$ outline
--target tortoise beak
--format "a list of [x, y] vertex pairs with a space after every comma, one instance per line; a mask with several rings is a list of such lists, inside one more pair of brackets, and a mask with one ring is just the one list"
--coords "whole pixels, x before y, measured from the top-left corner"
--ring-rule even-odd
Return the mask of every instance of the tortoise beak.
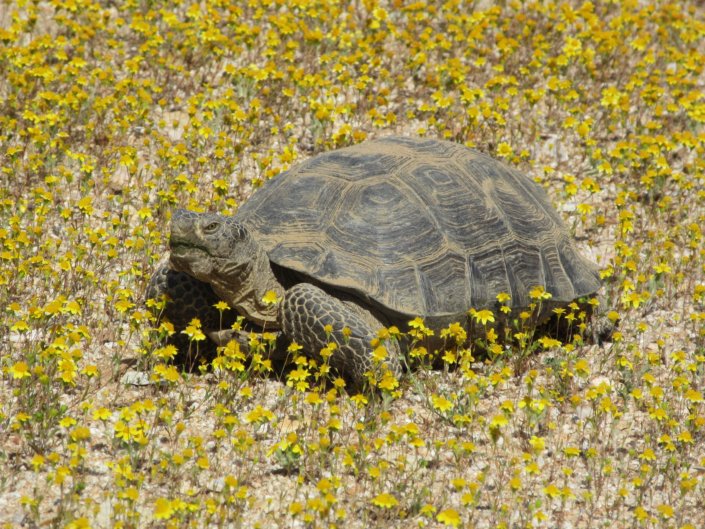
[[196, 246], [196, 241], [192, 240], [194, 231], [194, 225], [199, 215], [198, 213], [182, 209], [177, 209], [172, 213], [171, 224], [171, 230], [169, 246], [173, 250], [175, 246]]
[[171, 254], [170, 261], [175, 270], [186, 272], [200, 279], [209, 269], [210, 259], [204, 259], [204, 254], [208, 253], [199, 239], [196, 228], [201, 214], [179, 208], [172, 213], [172, 222], [169, 246]]

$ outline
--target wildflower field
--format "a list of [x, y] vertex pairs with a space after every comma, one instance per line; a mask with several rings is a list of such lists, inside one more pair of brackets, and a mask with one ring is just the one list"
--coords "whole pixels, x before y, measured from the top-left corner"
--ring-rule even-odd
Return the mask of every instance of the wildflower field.
[[[4, 0], [0, 5], [0, 520], [7, 527], [270, 527], [705, 528], [705, 246], [703, 242], [705, 146], [705, 6], [695, 1], [313, 0], [110, 0]], [[375, 392], [349, 393], [335, 374], [292, 351], [292, 365], [278, 372], [265, 357], [274, 335], [252, 333], [249, 351], [232, 345], [190, 370], [173, 360], [174, 350], [164, 343], [171, 326], [156, 319], [160, 304], [144, 300], [147, 281], [167, 249], [170, 213], [178, 207], [231, 215], [265, 180], [318, 153], [393, 134], [437, 138], [462, 143], [499, 158], [541, 184], [575, 236], [582, 254], [601, 266], [604, 287], [599, 309], [620, 326], [608, 342], [593, 343], [584, 312], [569, 306], [556, 316], [572, 329], [561, 339], [531, 327], [529, 314], [547, 295], [540, 289], [506, 342], [488, 326], [481, 353], [458, 324], [442, 331], [460, 345], [438, 354], [442, 368], [419, 367], [398, 380], [381, 379]], [[195, 350], [204, 336], [195, 321], [187, 331]], [[482, 310], [468, 317], [485, 326], [497, 316]], [[411, 331], [420, 338], [428, 330], [416, 320]]]

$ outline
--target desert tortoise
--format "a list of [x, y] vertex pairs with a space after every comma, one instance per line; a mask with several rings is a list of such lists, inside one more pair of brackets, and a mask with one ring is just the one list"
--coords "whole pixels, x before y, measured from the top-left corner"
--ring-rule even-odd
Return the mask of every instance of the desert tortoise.
[[[442, 346], [438, 331], [457, 321], [468, 327], [468, 310], [499, 309], [497, 294], [508, 293], [513, 315], [530, 305], [529, 291], [540, 284], [552, 296], [536, 319], [548, 319], [553, 309], [595, 292], [601, 287], [597, 266], [579, 254], [570, 234], [541, 187], [521, 173], [480, 152], [453, 142], [404, 137], [388, 137], [316, 156], [266, 182], [240, 208], [233, 217], [180, 210], [173, 212], [170, 243], [172, 271], [160, 269], [150, 291], [155, 296], [166, 289], [168, 273], [183, 294], [182, 279], [188, 283], [187, 306], [200, 302], [205, 320], [218, 321], [217, 311], [205, 312], [214, 300], [223, 299], [241, 315], [268, 330], [280, 329], [287, 339], [299, 343], [307, 354], [320, 360], [319, 351], [333, 341], [339, 345], [329, 362], [359, 385], [373, 365], [371, 341], [382, 327], [395, 325], [404, 333], [410, 320], [420, 316], [438, 339], [431, 347]], [[398, 342], [390, 348], [387, 365], [396, 376], [400, 373]], [[273, 309], [263, 299], [270, 290], [283, 300]], [[178, 275], [178, 270], [206, 283], [200, 291], [197, 283]], [[343, 331], [346, 327], [352, 332], [346, 342]], [[185, 301], [174, 299], [177, 308]]]

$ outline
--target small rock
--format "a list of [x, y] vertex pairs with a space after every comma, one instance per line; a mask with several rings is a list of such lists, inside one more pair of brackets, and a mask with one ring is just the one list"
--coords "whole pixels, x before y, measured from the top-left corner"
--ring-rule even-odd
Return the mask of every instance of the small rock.
[[268, 423], [265, 423], [260, 425], [255, 434], [255, 439], [260, 440], [266, 439], [273, 431], [272, 425]]
[[113, 174], [109, 180], [107, 187], [114, 193], [120, 193], [123, 189], [129, 185], [131, 179], [131, 175], [127, 167], [123, 165], [118, 165], [118, 167]]
[[22, 334], [15, 332], [11, 332], [10, 334], [3, 337], [3, 341], [8, 341], [16, 343], [22, 340], [25, 340], [31, 342], [39, 340], [44, 337], [44, 331], [40, 330], [33, 330]]
[[140, 386], [145, 386], [152, 385], [155, 383], [151, 379], [149, 373], [133, 371], [128, 371], [121, 377], [120, 383], [125, 385]]
[[94, 474], [95, 475], [104, 475], [108, 474], [109, 469], [108, 468], [104, 463], [100, 462], [98, 464], [89, 466], [90, 472]]
[[646, 346], [646, 352], [649, 353], [658, 353], [659, 349], [659, 348], [658, 344], [654, 343], [651, 343]]
[[608, 387], [612, 387], [614, 386], [614, 382], [609, 378], [605, 376], [596, 376], [598, 377], [594, 377], [591, 381], [591, 385], [595, 387], [598, 387], [603, 384], [607, 386]]
[[225, 482], [223, 478], [216, 478], [218, 479], [213, 479], [208, 483], [207, 488], [209, 490], [217, 493], [221, 493], [224, 490], [225, 486]]
[[93, 427], [89, 427], [89, 432], [90, 430], [91, 436], [95, 439], [99, 439], [100, 437], [103, 433], [103, 431], [97, 428]]
[[11, 433], [8, 437], [4, 447], [4, 452], [7, 454], [19, 454], [22, 450], [22, 442], [20, 436]]
[[278, 423], [279, 430], [283, 433], [288, 433], [296, 431], [300, 425], [299, 421], [294, 418], [287, 417]]
[[99, 512], [95, 520], [98, 527], [108, 527], [112, 526], [111, 522], [112, 508], [111, 500], [107, 500], [100, 503]]
[[186, 112], [175, 110], [176, 111], [165, 112], [163, 116], [166, 123], [165, 129], [169, 139], [174, 142], [179, 141], [183, 135], [184, 127], [189, 123], [190, 117]]
[[575, 411], [576, 411], [576, 415], [579, 419], [580, 421], [584, 421], [591, 417], [593, 415], [593, 411], [591, 407], [589, 406], [578, 406]]

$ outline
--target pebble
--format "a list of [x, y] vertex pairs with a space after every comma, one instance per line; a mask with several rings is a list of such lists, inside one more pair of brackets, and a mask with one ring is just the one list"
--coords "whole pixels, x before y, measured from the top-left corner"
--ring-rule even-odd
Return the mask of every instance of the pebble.
[[209, 481], [208, 486], [207, 484], [207, 489], [214, 492], [219, 493], [223, 491], [225, 487], [225, 482], [223, 478], [217, 478]]
[[31, 342], [37, 341], [44, 338], [44, 330], [33, 330], [27, 332], [23, 334], [16, 332], [12, 332], [8, 335], [4, 335], [2, 338], [2, 341], [9, 341], [15, 343], [19, 342], [23, 340]]
[[127, 371], [120, 380], [121, 384], [125, 385], [140, 386], [145, 386], [154, 385], [154, 381], [151, 378], [149, 373], [143, 372], [131, 371]]
[[604, 384], [608, 387], [613, 387], [614, 385], [614, 381], [609, 378], [605, 376], [598, 376], [591, 379], [591, 385], [595, 387], [599, 387], [599, 386]]

